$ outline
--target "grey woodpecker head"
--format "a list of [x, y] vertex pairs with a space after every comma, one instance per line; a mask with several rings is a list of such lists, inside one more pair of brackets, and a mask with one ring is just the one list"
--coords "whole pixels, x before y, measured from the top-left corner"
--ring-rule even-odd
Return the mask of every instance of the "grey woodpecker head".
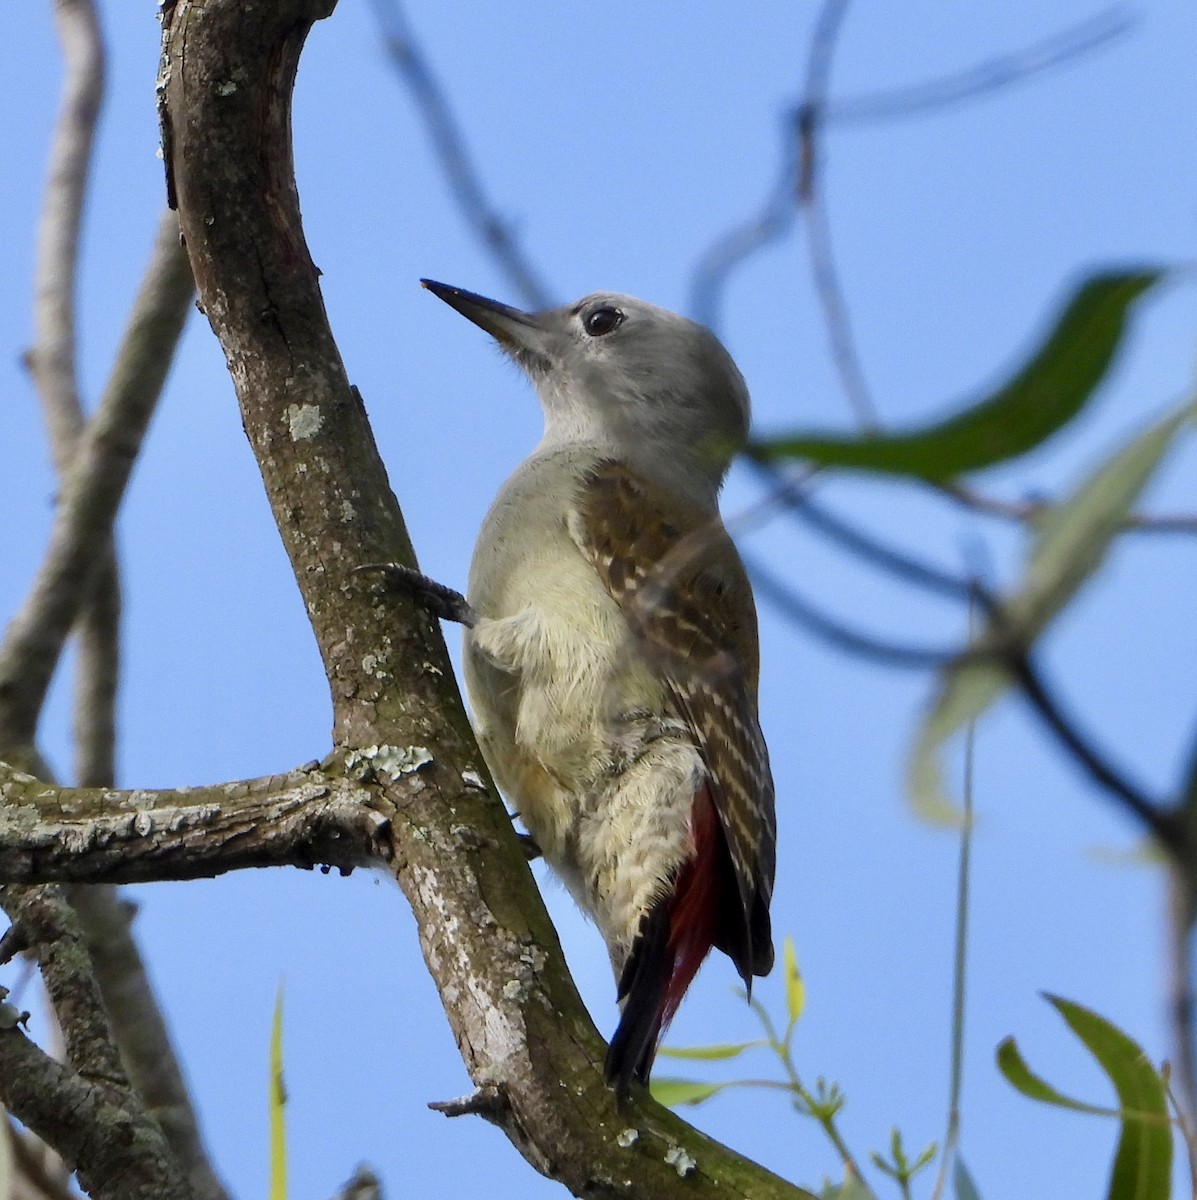
[[712, 332], [689, 319], [627, 295], [599, 292], [560, 308], [530, 314], [477, 294], [430, 280], [421, 280], [422, 285], [490, 334], [527, 373], [537, 389], [546, 419], [543, 445], [609, 445], [618, 458], [639, 463], [652, 476], [672, 478], [687, 474], [698, 486], [685, 488], [713, 501], [732, 458], [746, 441], [750, 416], [748, 390], [733, 360]]

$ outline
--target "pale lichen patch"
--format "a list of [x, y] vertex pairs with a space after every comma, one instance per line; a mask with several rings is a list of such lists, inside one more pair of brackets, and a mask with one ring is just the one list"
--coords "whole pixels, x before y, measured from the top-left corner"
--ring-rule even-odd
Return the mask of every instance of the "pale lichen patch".
[[401, 747], [383, 744], [365, 747], [351, 752], [346, 759], [347, 768], [356, 774], [358, 769], [364, 767], [395, 778], [415, 772], [435, 761], [426, 747], [418, 746]]
[[639, 1133], [637, 1129], [629, 1127], [620, 1131], [616, 1136], [616, 1144], [622, 1148], [627, 1149], [632, 1147], [639, 1140]]
[[297, 442], [311, 439], [318, 434], [323, 424], [323, 416], [318, 405], [312, 404], [290, 404], [286, 410], [286, 416], [292, 440]]
[[673, 1167], [678, 1175], [683, 1178], [693, 1173], [697, 1167], [697, 1160], [681, 1146], [674, 1146], [664, 1155], [664, 1161]]

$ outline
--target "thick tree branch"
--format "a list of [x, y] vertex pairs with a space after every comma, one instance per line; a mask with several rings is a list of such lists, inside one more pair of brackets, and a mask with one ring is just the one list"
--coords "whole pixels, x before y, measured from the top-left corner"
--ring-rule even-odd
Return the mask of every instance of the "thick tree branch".
[[[203, 788], [159, 791], [60, 788], [0, 764], [0, 881], [27, 883], [51, 881], [124, 883], [205, 878], [247, 867], [331, 865], [347, 872], [376, 858], [387, 821], [376, 809], [377, 800], [359, 779], [313, 767], [285, 774]], [[366, 778], [375, 770], [363, 756], [350, 769]], [[413, 774], [404, 781], [409, 788], [423, 787]], [[389, 803], [401, 797], [403, 789], [396, 787]]]
[[428, 616], [404, 598], [381, 594], [355, 567], [372, 562], [415, 561], [362, 407], [333, 342], [300, 224], [291, 157], [290, 98], [300, 51], [311, 23], [332, 11], [329, 0], [287, 0], [249, 7], [238, 0], [179, 1], [166, 15], [162, 89], [167, 168], [205, 311], [223, 347], [240, 401], [243, 420], [311, 620], [333, 693], [335, 741], [343, 747], [427, 747], [427, 762], [417, 774], [383, 783], [393, 844], [392, 869], [414, 909], [423, 949], [473, 1081], [502, 1094], [498, 1123], [533, 1166], [585, 1197], [793, 1196], [798, 1190], [698, 1134], [642, 1096], [622, 1112], [601, 1079], [602, 1046], [569, 978], [556, 939], [502, 805], [483, 783], [485, 771], [456, 693], [442, 639]]

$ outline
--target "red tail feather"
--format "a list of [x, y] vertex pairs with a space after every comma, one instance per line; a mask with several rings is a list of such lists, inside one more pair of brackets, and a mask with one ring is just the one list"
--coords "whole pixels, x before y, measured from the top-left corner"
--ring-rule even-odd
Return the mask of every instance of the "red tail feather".
[[708, 952], [719, 942], [729, 899], [726, 890], [735, 886], [719, 820], [709, 789], [704, 785], [695, 795], [689, 824], [694, 852], [680, 870], [671, 891], [647, 913], [620, 979], [619, 992], [624, 1005], [620, 1023], [611, 1041], [606, 1062], [606, 1077], [624, 1094], [633, 1078], [646, 1084], [659, 1041]]
[[673, 960], [671, 971], [663, 989], [658, 1013], [659, 1035], [666, 1029], [695, 975], [718, 939], [722, 918], [727, 865], [717, 813], [708, 788], [705, 784], [696, 794], [691, 812], [691, 832], [695, 852], [679, 872], [670, 905], [668, 948]]

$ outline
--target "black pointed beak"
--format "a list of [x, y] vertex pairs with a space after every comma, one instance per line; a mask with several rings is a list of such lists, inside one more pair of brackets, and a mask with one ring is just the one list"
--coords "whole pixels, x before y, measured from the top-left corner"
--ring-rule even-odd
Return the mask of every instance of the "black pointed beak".
[[543, 354], [547, 331], [538, 316], [466, 290], [428, 279], [420, 279], [421, 285], [492, 336], [511, 351]]

